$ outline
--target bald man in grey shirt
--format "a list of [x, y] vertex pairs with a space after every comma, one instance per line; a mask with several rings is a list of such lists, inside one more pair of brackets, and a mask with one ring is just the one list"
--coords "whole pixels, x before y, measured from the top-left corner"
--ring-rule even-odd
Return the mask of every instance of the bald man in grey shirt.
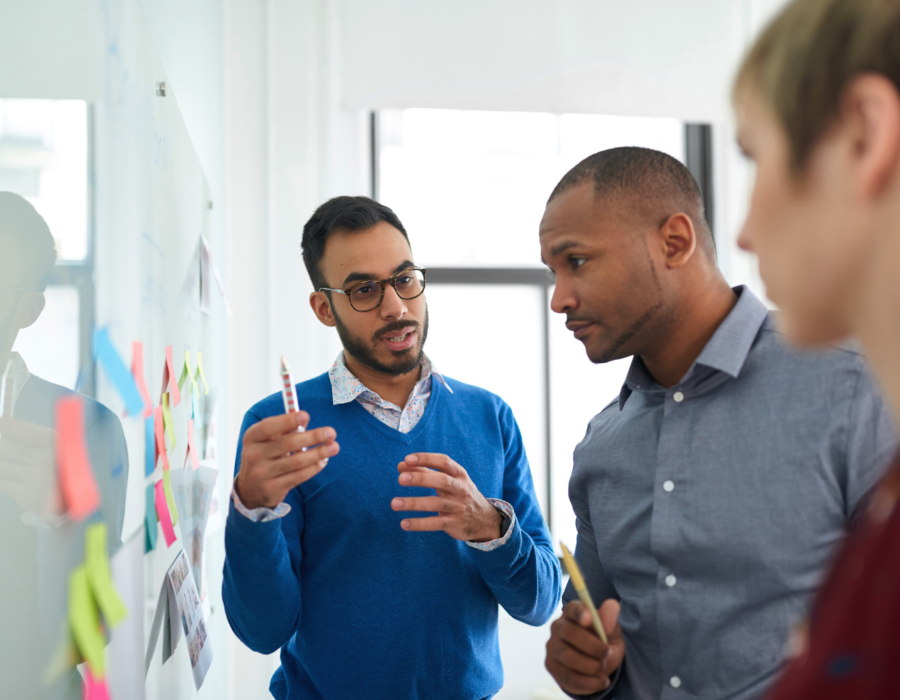
[[806, 618], [811, 600], [864, 498], [885, 470], [897, 446], [892, 420], [858, 353], [844, 348], [808, 354], [786, 346], [767, 308], [745, 287], [730, 288], [715, 265], [715, 252], [695, 181], [676, 159], [648, 149], [613, 149], [591, 156], [563, 179], [549, 202], [541, 226], [542, 255], [557, 277], [552, 303], [595, 363], [633, 355], [632, 365], [618, 397], [592, 420], [575, 452], [569, 495], [577, 517], [578, 537], [575, 555], [609, 635], [607, 646], [591, 630], [590, 617], [570, 585], [564, 593], [564, 614], [554, 623], [547, 647], [547, 668], [564, 690], [574, 696], [626, 700], [759, 700], [785, 662], [791, 629]]

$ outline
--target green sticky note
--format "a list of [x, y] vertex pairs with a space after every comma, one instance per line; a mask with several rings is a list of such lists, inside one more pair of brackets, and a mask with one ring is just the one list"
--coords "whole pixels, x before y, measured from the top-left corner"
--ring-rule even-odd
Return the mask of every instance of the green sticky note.
[[90, 590], [87, 572], [84, 566], [80, 566], [71, 573], [69, 579], [69, 604], [68, 619], [76, 647], [91, 669], [92, 674], [96, 677], [103, 677], [105, 661], [104, 654], [105, 638], [101, 630], [99, 614]]
[[85, 568], [92, 593], [109, 628], [116, 626], [126, 618], [128, 613], [124, 604], [115, 589], [112, 579], [107, 550], [107, 527], [103, 522], [94, 524], [87, 528], [85, 536]]
[[170, 440], [169, 449], [174, 450], [176, 443], [176, 439], [169, 401], [169, 394], [165, 393], [163, 396], [162, 406], [163, 416], [163, 420], [166, 434]]
[[163, 471], [164, 492], [166, 501], [172, 520], [173, 528], [178, 522], [179, 517], [175, 502], [174, 495], [171, 485], [170, 473], [168, 469]]
[[158, 535], [158, 529], [157, 525], [158, 519], [155, 506], [155, 489], [153, 484], [149, 484], [146, 489], [145, 537], [145, 554], [151, 551], [155, 548]]

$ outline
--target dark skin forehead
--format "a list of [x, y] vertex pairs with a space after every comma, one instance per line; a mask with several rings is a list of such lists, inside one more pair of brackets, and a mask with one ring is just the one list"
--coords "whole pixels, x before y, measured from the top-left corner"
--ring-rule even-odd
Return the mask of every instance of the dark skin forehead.
[[588, 179], [565, 190], [548, 203], [540, 225], [539, 233], [542, 246], [550, 246], [545, 250], [551, 259], [572, 248], [582, 245], [613, 245], [624, 246], [634, 244], [636, 237], [627, 234], [646, 228], [646, 222], [642, 223], [633, 206], [629, 207], [628, 202], [609, 195], [597, 197], [592, 180]]

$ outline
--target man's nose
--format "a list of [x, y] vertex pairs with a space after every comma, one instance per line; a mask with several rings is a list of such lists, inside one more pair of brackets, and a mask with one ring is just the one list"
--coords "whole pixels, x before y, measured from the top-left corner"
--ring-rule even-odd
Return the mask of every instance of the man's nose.
[[384, 296], [380, 309], [382, 317], [386, 319], [400, 319], [404, 317], [408, 310], [406, 303], [397, 293], [393, 286], [388, 284], [385, 289]]
[[551, 298], [551, 309], [556, 313], [562, 314], [567, 313], [577, 307], [577, 300], [570, 286], [558, 278], [557, 279]]

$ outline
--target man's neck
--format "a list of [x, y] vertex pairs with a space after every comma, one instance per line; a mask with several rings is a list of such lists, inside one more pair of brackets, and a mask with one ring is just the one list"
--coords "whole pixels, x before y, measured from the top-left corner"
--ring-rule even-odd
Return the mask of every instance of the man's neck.
[[686, 374], [720, 325], [730, 313], [737, 301], [737, 296], [720, 274], [714, 274], [707, 285], [698, 288], [683, 298], [665, 336], [652, 352], [640, 354], [648, 371], [659, 384], [667, 388], [677, 384]]
[[348, 353], [344, 351], [344, 361], [349, 371], [368, 389], [376, 394], [382, 399], [402, 408], [405, 406], [416, 384], [421, 376], [422, 369], [421, 365], [411, 372], [397, 376], [387, 375], [377, 371], [359, 362]]

